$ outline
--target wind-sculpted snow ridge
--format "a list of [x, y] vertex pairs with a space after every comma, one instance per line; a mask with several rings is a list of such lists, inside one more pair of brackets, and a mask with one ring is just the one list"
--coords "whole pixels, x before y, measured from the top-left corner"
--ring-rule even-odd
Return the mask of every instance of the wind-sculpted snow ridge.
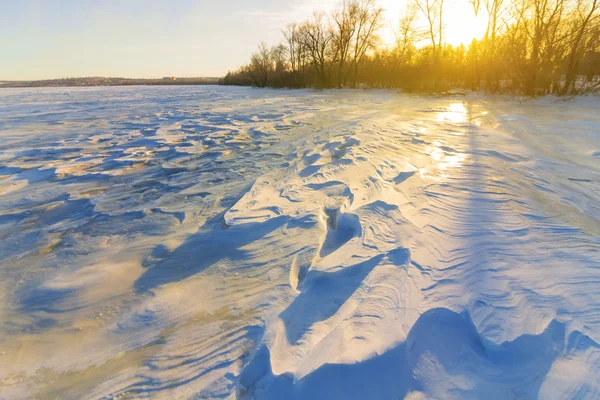
[[80, 399], [139, 398], [340, 399], [463, 399], [600, 398], [600, 101], [590, 98], [565, 103], [543, 100], [520, 104], [507, 99], [470, 96], [453, 98], [413, 97], [385, 91], [288, 91], [214, 87], [139, 87], [131, 88], [17, 89], [0, 92], [0, 398]]

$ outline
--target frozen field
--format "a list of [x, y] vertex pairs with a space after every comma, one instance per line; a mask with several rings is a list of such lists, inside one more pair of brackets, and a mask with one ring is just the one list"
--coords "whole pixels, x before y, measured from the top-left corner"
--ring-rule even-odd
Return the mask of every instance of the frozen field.
[[130, 87], [124, 88], [16, 89], [0, 91], [0, 399], [200, 398], [281, 399], [600, 399], [600, 99], [580, 99], [563, 104], [547, 99], [524, 103], [488, 97], [425, 98], [382, 91], [296, 91], [214, 87]]

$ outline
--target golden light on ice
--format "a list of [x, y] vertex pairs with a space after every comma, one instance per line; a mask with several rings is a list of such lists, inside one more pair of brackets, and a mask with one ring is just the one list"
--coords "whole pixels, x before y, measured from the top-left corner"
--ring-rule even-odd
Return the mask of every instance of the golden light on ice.
[[436, 147], [431, 153], [431, 156], [434, 161], [438, 161], [442, 159], [443, 158], [445, 154], [441, 149]]
[[463, 103], [455, 102], [457, 103], [451, 103], [447, 109], [447, 111], [444, 111], [437, 114], [437, 120], [442, 122], [446, 122], [463, 123], [467, 121], [467, 111]]
[[429, 164], [429, 168], [421, 168], [419, 171], [421, 177], [425, 177], [439, 181], [442, 181], [446, 179], [450, 176], [448, 171], [449, 169], [458, 168], [462, 166], [466, 157], [465, 153], [456, 152], [447, 149], [447, 144], [442, 143], [439, 141], [434, 141], [432, 146], [428, 146], [426, 152], [430, 154], [431, 159]]
[[458, 154], [452, 155], [448, 155], [444, 158], [443, 162], [440, 162], [439, 166], [440, 170], [445, 170], [449, 168], [456, 168], [461, 167], [466, 157], [465, 154], [459, 153]]

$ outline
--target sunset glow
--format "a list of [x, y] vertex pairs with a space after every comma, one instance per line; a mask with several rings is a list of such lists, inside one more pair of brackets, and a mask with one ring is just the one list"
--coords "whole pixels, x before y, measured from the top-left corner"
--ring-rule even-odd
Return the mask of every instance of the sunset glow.
[[481, 10], [476, 18], [471, 4], [466, 0], [456, 0], [454, 6], [450, 2], [444, 11], [445, 25], [445, 42], [450, 45], [457, 46], [461, 44], [468, 45], [474, 39], [482, 39], [485, 33], [487, 22], [487, 17], [485, 10]]
[[[484, 8], [480, 11], [476, 17], [471, 3], [467, 0], [445, 0], [444, 5], [444, 43], [454, 46], [465, 45], [470, 44], [473, 39], [481, 39], [485, 34], [487, 22], [487, 16]], [[395, 38], [398, 22], [403, 13], [408, 2], [407, 0], [379, 0], [379, 4], [385, 9], [386, 21], [381, 33], [382, 43], [389, 47], [395, 43]], [[426, 22], [423, 16], [419, 12], [418, 19], [418, 24], [422, 30], [426, 30]], [[430, 43], [427, 38], [418, 45], [425, 46]]]

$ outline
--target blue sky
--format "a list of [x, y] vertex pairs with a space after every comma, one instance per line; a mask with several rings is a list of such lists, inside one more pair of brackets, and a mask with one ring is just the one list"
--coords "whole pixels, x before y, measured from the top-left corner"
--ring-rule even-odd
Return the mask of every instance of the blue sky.
[[174, 1], [140, 0], [56, 0], [52, 1], [6, 0], [0, 6], [0, 80], [23, 79], [38, 79], [56, 77], [83, 76], [161, 77], [166, 75], [187, 76], [220, 76], [244, 63], [261, 40], [274, 44], [281, 40], [280, 30], [286, 22], [304, 19], [314, 7], [329, 8], [336, 0], [178, 0]]

